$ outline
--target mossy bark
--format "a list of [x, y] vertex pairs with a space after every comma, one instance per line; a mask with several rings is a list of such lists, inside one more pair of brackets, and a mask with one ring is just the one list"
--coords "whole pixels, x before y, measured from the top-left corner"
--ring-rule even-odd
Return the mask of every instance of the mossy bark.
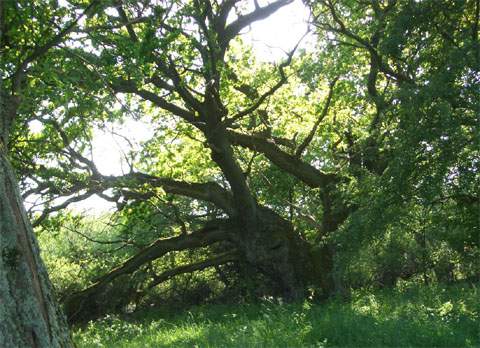
[[2, 149], [0, 149], [0, 347], [73, 347], [66, 322], [55, 302], [54, 296], [46, 270], [40, 258], [38, 245], [30, 223], [27, 218], [19, 192], [18, 185], [10, 165]]

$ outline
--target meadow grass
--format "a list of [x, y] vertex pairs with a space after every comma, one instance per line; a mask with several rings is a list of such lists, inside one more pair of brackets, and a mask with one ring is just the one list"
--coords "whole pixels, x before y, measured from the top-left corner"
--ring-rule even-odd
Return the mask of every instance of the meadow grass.
[[480, 310], [477, 288], [473, 286], [461, 285], [446, 287], [437, 285], [428, 287], [407, 287], [371, 292], [363, 290], [355, 292], [349, 302], [335, 299], [319, 304], [313, 304], [309, 302], [284, 304], [277, 299], [269, 299], [257, 304], [213, 305], [202, 306], [178, 313], [168, 313], [154, 308], [125, 316], [109, 316], [74, 330], [74, 338], [78, 347], [262, 347], [480, 347], [480, 331], [478, 318]]

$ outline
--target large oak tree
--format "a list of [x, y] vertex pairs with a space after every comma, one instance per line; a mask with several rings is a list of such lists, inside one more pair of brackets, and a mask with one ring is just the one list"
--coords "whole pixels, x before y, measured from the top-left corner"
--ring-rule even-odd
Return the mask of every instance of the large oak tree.
[[[463, 255], [476, 255], [474, 208], [479, 196], [472, 189], [478, 181], [478, 135], [479, 1], [443, 1], [444, 8], [435, 1], [322, 1], [306, 2], [312, 13], [312, 24], [318, 36], [318, 46], [301, 54], [294, 49], [278, 64], [256, 63], [250, 51], [241, 43], [241, 35], [252, 23], [266, 18], [291, 2], [287, 0], [247, 4], [240, 1], [148, 2], [144, 1], [109, 1], [104, 8], [75, 29], [75, 39], [58, 49], [49, 63], [73, 76], [55, 89], [63, 99], [50, 97], [47, 110], [58, 117], [36, 117], [46, 126], [39, 150], [20, 146], [14, 163], [21, 169], [23, 195], [41, 195], [46, 205], [33, 224], [41, 226], [53, 212], [95, 194], [115, 203], [124, 217], [148, 203], [155, 208], [141, 218], [169, 211], [178, 234], [166, 236], [160, 233], [86, 288], [65, 298], [66, 309], [71, 320], [91, 317], [122, 305], [175, 275], [234, 262], [243, 276], [261, 274], [268, 283], [272, 294], [293, 298], [303, 297], [308, 287], [315, 287], [323, 296], [345, 291], [350, 285], [338, 274], [339, 259], [370, 252], [377, 246], [400, 250], [391, 257], [400, 266], [376, 272], [375, 281], [387, 285], [421, 271], [427, 280], [433, 264], [425, 255], [430, 242], [434, 247], [446, 242]], [[147, 117], [155, 131], [152, 139], [145, 144], [127, 174], [120, 176], [103, 175], [86, 153], [94, 120]], [[140, 285], [131, 274], [145, 271], [148, 265], [170, 252], [197, 249], [211, 246], [209, 258], [152, 275]], [[427, 228], [434, 234], [440, 227], [437, 221], [449, 221], [461, 229], [457, 240], [446, 233], [427, 240]], [[25, 165], [24, 160], [32, 151], [51, 160]], [[401, 240], [416, 245], [404, 252]], [[138, 222], [131, 213], [132, 226]], [[54, 197], [67, 197], [59, 203]]]

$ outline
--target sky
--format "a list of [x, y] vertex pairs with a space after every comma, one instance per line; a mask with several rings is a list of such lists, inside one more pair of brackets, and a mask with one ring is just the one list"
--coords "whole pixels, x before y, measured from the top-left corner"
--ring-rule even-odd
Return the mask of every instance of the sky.
[[[266, 19], [252, 24], [250, 28], [246, 29], [242, 32], [242, 37], [245, 43], [252, 45], [257, 58], [262, 61], [279, 61], [286, 57], [286, 53], [292, 50], [307, 31], [308, 12], [301, 0], [294, 0], [294, 2], [282, 8]], [[153, 134], [151, 127], [146, 121], [136, 121], [129, 119], [122, 125], [118, 124], [109, 126], [107, 130], [95, 129], [93, 145], [93, 159], [100, 172], [105, 175], [121, 175], [129, 170], [123, 155], [128, 151], [129, 146], [126, 141], [116, 134], [120, 134], [128, 138], [135, 148], [139, 148], [141, 142], [149, 139]], [[92, 215], [100, 215], [113, 208], [112, 204], [95, 195], [88, 199], [71, 205], [70, 209]], [[308, 45], [309, 41], [307, 37], [302, 40], [300, 47]], [[261, 7], [267, 2], [260, 2]]]
[[[307, 24], [309, 14], [301, 0], [295, 0], [294, 2], [282, 8], [266, 19], [262, 21], [254, 22], [249, 31], [243, 35], [244, 40], [252, 45], [258, 58], [264, 61], [280, 60], [286, 56], [286, 52], [291, 51], [306, 32], [308, 27]], [[308, 44], [307, 38], [302, 40], [302, 44]]]

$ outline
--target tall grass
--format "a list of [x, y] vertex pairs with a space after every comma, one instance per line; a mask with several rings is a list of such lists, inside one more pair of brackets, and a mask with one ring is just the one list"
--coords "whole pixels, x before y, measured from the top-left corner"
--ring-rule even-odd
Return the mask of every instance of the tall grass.
[[86, 327], [76, 329], [74, 337], [78, 347], [336, 347], [480, 347], [479, 320], [480, 307], [476, 287], [458, 285], [447, 287], [440, 286], [424, 287], [399, 287], [395, 289], [374, 292], [356, 291], [349, 302], [334, 300], [321, 304], [313, 304], [309, 302], [286, 304], [277, 299], [268, 299], [258, 304], [224, 305], [213, 305], [197, 307], [187, 312], [177, 313], [166, 313], [155, 309], [139, 312], [129, 316], [110, 316], [98, 321], [89, 323]]

